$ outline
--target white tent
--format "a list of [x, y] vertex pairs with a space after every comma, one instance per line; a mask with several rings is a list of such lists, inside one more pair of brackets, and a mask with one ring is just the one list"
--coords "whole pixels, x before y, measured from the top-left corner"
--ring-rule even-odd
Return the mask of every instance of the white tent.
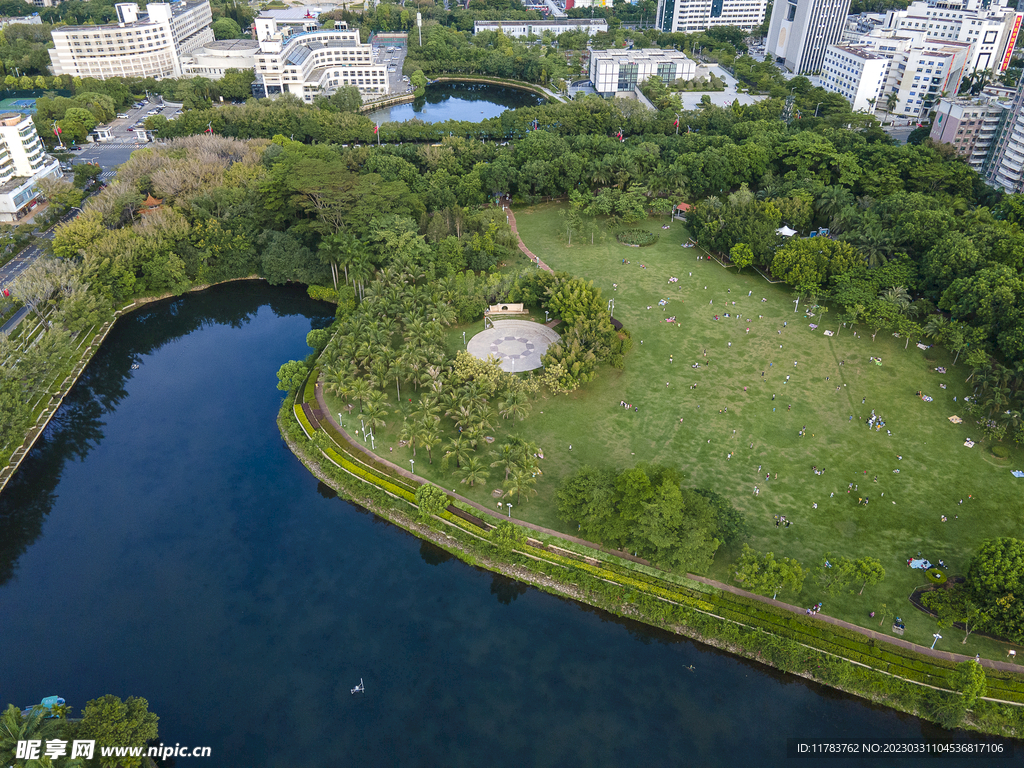
[[788, 227], [784, 225], [784, 226], [776, 230], [778, 234], [779, 234], [785, 237], [790, 237], [798, 233], [797, 231]]

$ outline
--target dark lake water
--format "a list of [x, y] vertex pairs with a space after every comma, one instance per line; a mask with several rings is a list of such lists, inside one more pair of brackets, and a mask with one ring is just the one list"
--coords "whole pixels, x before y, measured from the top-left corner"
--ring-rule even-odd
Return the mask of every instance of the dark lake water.
[[414, 118], [429, 123], [436, 123], [451, 120], [477, 122], [498, 116], [506, 110], [542, 104], [545, 100], [527, 91], [485, 84], [463, 83], [444, 83], [427, 86], [425, 97], [410, 103], [401, 104], [368, 113], [367, 117], [377, 123], [406, 121]]
[[[906, 739], [943, 736], [931, 726], [809, 683], [474, 569], [338, 498], [313, 478], [286, 448], [273, 423], [282, 395], [275, 387], [278, 366], [306, 355], [305, 334], [329, 321], [324, 308], [298, 291], [245, 282], [154, 305], [120, 321], [0, 501], [0, 702], [28, 705], [49, 694], [63, 695], [74, 708], [107, 693], [148, 698], [164, 743], [212, 747], [212, 759], [178, 760], [178, 764], [238, 768], [329, 766], [783, 766], [787, 737]], [[922, 764], [922, 760], [828, 760], [826, 766]], [[362, 677], [365, 695], [348, 692]], [[945, 767], [978, 763], [943, 759]]]

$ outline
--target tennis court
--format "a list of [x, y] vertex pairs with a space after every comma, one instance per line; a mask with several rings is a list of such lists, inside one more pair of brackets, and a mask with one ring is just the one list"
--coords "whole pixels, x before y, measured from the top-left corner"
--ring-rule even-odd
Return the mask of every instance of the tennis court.
[[35, 99], [29, 99], [7, 98], [0, 101], [0, 111], [6, 111], [4, 112], [15, 111], [27, 114], [31, 114], [35, 112]]

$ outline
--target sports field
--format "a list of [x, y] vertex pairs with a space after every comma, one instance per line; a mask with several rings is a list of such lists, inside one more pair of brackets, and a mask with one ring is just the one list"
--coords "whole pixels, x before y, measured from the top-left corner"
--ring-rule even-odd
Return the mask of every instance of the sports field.
[[[930, 646], [935, 624], [906, 600], [913, 588], [925, 583], [924, 572], [908, 568], [907, 559], [919, 556], [949, 564], [951, 575], [962, 571], [979, 543], [990, 537], [1020, 534], [1024, 480], [1015, 480], [1009, 471], [1024, 467], [1022, 452], [1014, 447], [1010, 459], [996, 459], [982, 442], [966, 448], [963, 441], [980, 437], [979, 430], [947, 421], [970, 390], [969, 371], [942, 348], [922, 349], [883, 331], [872, 341], [869, 328], [840, 329], [834, 312], [807, 318], [784, 284], [771, 285], [750, 268], [740, 275], [679, 246], [689, 237], [680, 222], [662, 231], [666, 218], [648, 220], [646, 227], [663, 235], [654, 247], [631, 248], [608, 238], [603, 243], [566, 246], [561, 239], [557, 204], [517, 210], [518, 228], [527, 246], [550, 266], [592, 279], [615, 304], [614, 314], [631, 332], [635, 343], [623, 372], [602, 366], [596, 379], [569, 396], [538, 398], [529, 417], [517, 425], [499, 420], [495, 449], [509, 429], [535, 441], [545, 453], [538, 497], [512, 509], [516, 517], [565, 531], [555, 512], [554, 493], [562, 479], [583, 464], [623, 468], [640, 461], [673, 465], [683, 470], [687, 485], [709, 487], [728, 497], [749, 518], [751, 547], [795, 558], [810, 569], [826, 554], [875, 557], [886, 567], [886, 581], [857, 595], [826, 598], [810, 575], [800, 596], [784, 593], [779, 598], [802, 605], [824, 602], [823, 612], [878, 629], [867, 614], [886, 603], [906, 622], [906, 639]], [[962, 633], [950, 628], [938, 648], [1004, 658], [1004, 647], [979, 637], [961, 646]], [[740, 546], [720, 550], [709, 575], [727, 582]], [[484, 487], [458, 489], [483, 503], [496, 504], [489, 493], [502, 485], [497, 468]], [[406, 464], [411, 454], [382, 433], [377, 452]], [[436, 462], [430, 468], [421, 449], [416, 459], [416, 472], [445, 484]], [[452, 335], [457, 344], [483, 326], [479, 322]], [[873, 412], [886, 423], [880, 430], [865, 424]], [[785, 516], [792, 525], [776, 527], [775, 516]], [[915, 394], [920, 391], [934, 399], [927, 403]]]

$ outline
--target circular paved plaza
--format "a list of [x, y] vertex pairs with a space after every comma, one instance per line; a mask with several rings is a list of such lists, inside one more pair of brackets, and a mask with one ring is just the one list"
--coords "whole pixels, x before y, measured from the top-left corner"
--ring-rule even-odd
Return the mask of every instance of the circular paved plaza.
[[469, 340], [467, 349], [470, 354], [479, 359], [486, 360], [490, 355], [500, 360], [502, 370], [510, 372], [520, 372], [542, 367], [541, 359], [550, 344], [557, 343], [561, 337], [551, 329], [539, 323], [521, 320], [495, 320], [492, 328], [487, 328]]

